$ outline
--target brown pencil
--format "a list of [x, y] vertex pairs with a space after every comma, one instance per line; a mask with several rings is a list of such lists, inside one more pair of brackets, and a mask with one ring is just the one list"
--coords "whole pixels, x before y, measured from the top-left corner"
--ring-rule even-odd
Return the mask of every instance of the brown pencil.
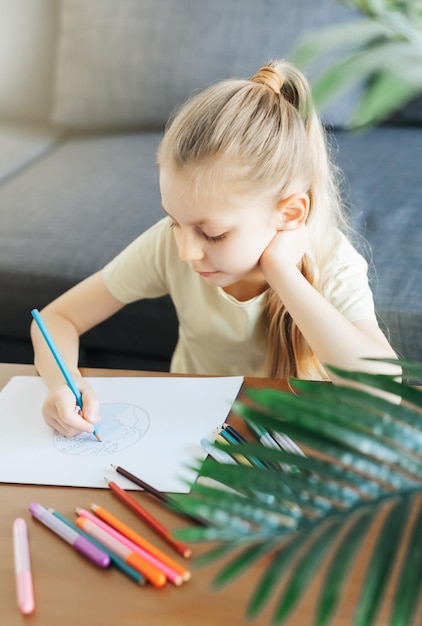
[[207, 526], [207, 522], [204, 519], [180, 510], [176, 502], [167, 494], [158, 490], [144, 481], [127, 470], [117, 465], [111, 464], [111, 466], [115, 471], [143, 489], [148, 493], [158, 499], [175, 513], [189, 519], [202, 526]]
[[190, 558], [192, 554], [192, 550], [187, 546], [173, 537], [169, 529], [168, 529], [156, 518], [148, 511], [144, 508], [128, 493], [116, 483], [106, 478], [105, 479], [109, 487], [118, 498], [127, 505], [140, 517], [159, 535], [181, 555], [185, 558]]

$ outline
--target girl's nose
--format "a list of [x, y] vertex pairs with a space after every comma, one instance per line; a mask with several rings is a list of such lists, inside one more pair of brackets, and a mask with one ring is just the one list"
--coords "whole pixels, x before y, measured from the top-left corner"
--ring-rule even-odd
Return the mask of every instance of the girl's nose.
[[202, 259], [204, 255], [201, 243], [198, 236], [191, 234], [186, 233], [185, 235], [181, 233], [178, 239], [178, 246], [179, 256], [183, 261], [188, 262], [196, 261]]

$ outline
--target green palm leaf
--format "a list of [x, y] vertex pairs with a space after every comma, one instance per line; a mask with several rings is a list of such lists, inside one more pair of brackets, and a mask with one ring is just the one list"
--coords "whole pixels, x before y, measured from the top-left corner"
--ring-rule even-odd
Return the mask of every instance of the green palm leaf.
[[341, 29], [337, 25], [328, 27], [323, 30], [307, 36], [306, 39], [301, 40], [292, 52], [291, 57], [292, 61], [299, 66], [308, 67], [314, 63], [322, 56], [328, 54], [340, 46], [351, 50], [355, 50], [370, 43], [386, 35], [388, 31], [384, 25], [361, 18], [342, 24]]
[[356, 108], [350, 121], [350, 125], [355, 128], [364, 127], [374, 123], [378, 123], [389, 117], [398, 111], [418, 94], [421, 88], [422, 82], [422, 71], [419, 64], [418, 69], [420, 76], [419, 81], [407, 79], [406, 74], [398, 75], [390, 71], [384, 70], [377, 75], [368, 86], [367, 90], [362, 96]]
[[340, 598], [342, 587], [354, 556], [363, 540], [369, 525], [372, 521], [371, 511], [366, 511], [351, 521], [342, 542], [339, 546], [334, 559], [332, 561], [325, 578], [325, 583], [320, 598], [316, 620], [317, 626], [326, 626], [332, 617]]
[[[272, 623], [281, 625], [291, 616], [310, 583], [322, 567], [327, 565], [315, 618], [316, 626], [327, 626], [341, 603], [343, 589], [354, 563], [361, 558], [373, 525], [377, 524], [377, 540], [371, 548], [354, 617], [354, 626], [374, 625], [387, 588], [392, 585], [395, 591], [391, 611], [391, 626], [410, 624], [420, 597], [422, 584], [415, 572], [422, 568], [422, 510], [417, 497], [422, 491], [422, 391], [408, 383], [395, 380], [392, 376], [336, 370], [336, 375], [362, 387], [336, 386], [323, 382], [290, 381], [295, 393], [266, 389], [248, 389], [244, 402], [236, 403], [234, 408], [239, 417], [290, 436], [306, 451], [305, 456], [279, 449], [265, 447], [255, 440], [240, 444], [214, 444], [233, 458], [261, 459], [263, 467], [218, 462], [210, 457], [199, 466], [201, 477], [212, 480], [216, 486], [192, 485], [192, 494], [176, 496], [179, 508], [209, 520], [209, 526], [182, 529], [177, 533], [186, 540], [218, 542], [199, 560], [203, 566], [224, 556], [225, 564], [215, 579], [215, 586], [219, 587], [246, 573], [264, 558], [266, 566], [247, 607], [248, 617], [254, 617], [278, 594]], [[402, 360], [403, 374], [422, 378], [422, 364]], [[398, 575], [392, 576], [401, 545], [405, 558]], [[403, 398], [401, 404], [379, 396], [379, 391]]]
[[275, 553], [274, 557], [257, 587], [248, 607], [247, 615], [254, 618], [265, 605], [279, 584], [280, 580], [292, 561], [302, 544], [302, 537], [294, 537], [284, 545], [282, 549]]
[[415, 577], [415, 572], [422, 572], [422, 546], [420, 541], [420, 537], [422, 525], [422, 507], [419, 507], [418, 515], [414, 521], [412, 533], [409, 540], [401, 571], [394, 601], [391, 619], [391, 626], [406, 626], [411, 623], [412, 616], [414, 613], [420, 592], [422, 588], [422, 576]]
[[274, 623], [281, 623], [289, 617], [292, 611], [318, 569], [331, 544], [334, 540], [342, 522], [340, 519], [336, 520], [331, 519], [323, 524], [323, 529], [319, 529], [319, 535], [315, 537], [316, 531], [305, 540], [305, 544], [300, 546], [302, 549], [303, 555], [297, 562], [279, 602], [274, 617]]
[[341, 22], [307, 36], [296, 45], [289, 56], [296, 65], [310, 74], [315, 104], [320, 111], [344, 92], [360, 86], [356, 106], [349, 121], [350, 128], [370, 127], [387, 119], [422, 92], [422, 4], [413, 0], [337, 0], [364, 14], [362, 18]]
[[378, 540], [372, 554], [371, 562], [362, 588], [355, 618], [355, 626], [366, 626], [374, 622], [384, 592], [401, 542], [403, 533], [407, 523], [410, 506], [410, 498], [405, 497], [393, 505], [386, 518], [379, 534]]

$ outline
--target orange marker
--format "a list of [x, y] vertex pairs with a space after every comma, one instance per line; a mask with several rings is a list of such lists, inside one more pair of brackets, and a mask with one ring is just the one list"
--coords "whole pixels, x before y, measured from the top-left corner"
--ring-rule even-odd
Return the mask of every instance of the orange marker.
[[105, 522], [93, 513], [84, 509], [77, 508], [76, 512], [79, 516], [89, 520], [113, 537], [132, 551], [139, 555], [145, 560], [153, 565], [160, 571], [164, 573], [168, 580], [177, 586], [180, 586], [184, 582], [181, 574], [143, 548], [136, 544], [127, 537]]
[[169, 529], [168, 529], [156, 518], [147, 510], [143, 507], [128, 493], [117, 484], [116, 483], [105, 478], [108, 485], [118, 498], [126, 504], [140, 517], [159, 535], [181, 555], [185, 558], [190, 558], [192, 554], [191, 549], [187, 546], [173, 537]]
[[91, 508], [98, 517], [139, 546], [149, 552], [154, 556], [181, 574], [182, 577], [185, 582], [191, 579], [191, 573], [183, 566], [179, 564], [174, 560], [145, 539], [113, 515], [103, 508], [95, 504], [91, 504]]
[[157, 587], [162, 587], [166, 582], [166, 577], [164, 573], [159, 570], [153, 565], [149, 563], [139, 555], [132, 551], [111, 535], [88, 519], [79, 516], [76, 521], [77, 526], [89, 534], [122, 559], [137, 571], [143, 574], [147, 580]]

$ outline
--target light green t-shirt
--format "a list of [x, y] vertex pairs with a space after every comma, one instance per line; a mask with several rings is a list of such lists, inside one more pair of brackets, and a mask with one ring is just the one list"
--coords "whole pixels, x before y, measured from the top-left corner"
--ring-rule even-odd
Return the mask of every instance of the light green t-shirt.
[[[238, 301], [218, 287], [211, 286], [179, 258], [176, 244], [170, 226], [170, 220], [166, 217], [142, 234], [103, 268], [103, 275], [106, 286], [114, 297], [126, 304], [145, 298], [154, 298], [169, 294], [175, 306], [179, 323], [179, 336], [171, 364], [171, 372], [191, 374], [263, 376], [266, 350], [266, 323], [262, 314], [265, 301], [265, 293], [245, 302]], [[338, 245], [325, 269], [320, 283], [323, 287], [323, 295], [350, 321], [366, 319], [375, 320], [373, 297], [368, 284], [366, 262], [342, 235]]]

